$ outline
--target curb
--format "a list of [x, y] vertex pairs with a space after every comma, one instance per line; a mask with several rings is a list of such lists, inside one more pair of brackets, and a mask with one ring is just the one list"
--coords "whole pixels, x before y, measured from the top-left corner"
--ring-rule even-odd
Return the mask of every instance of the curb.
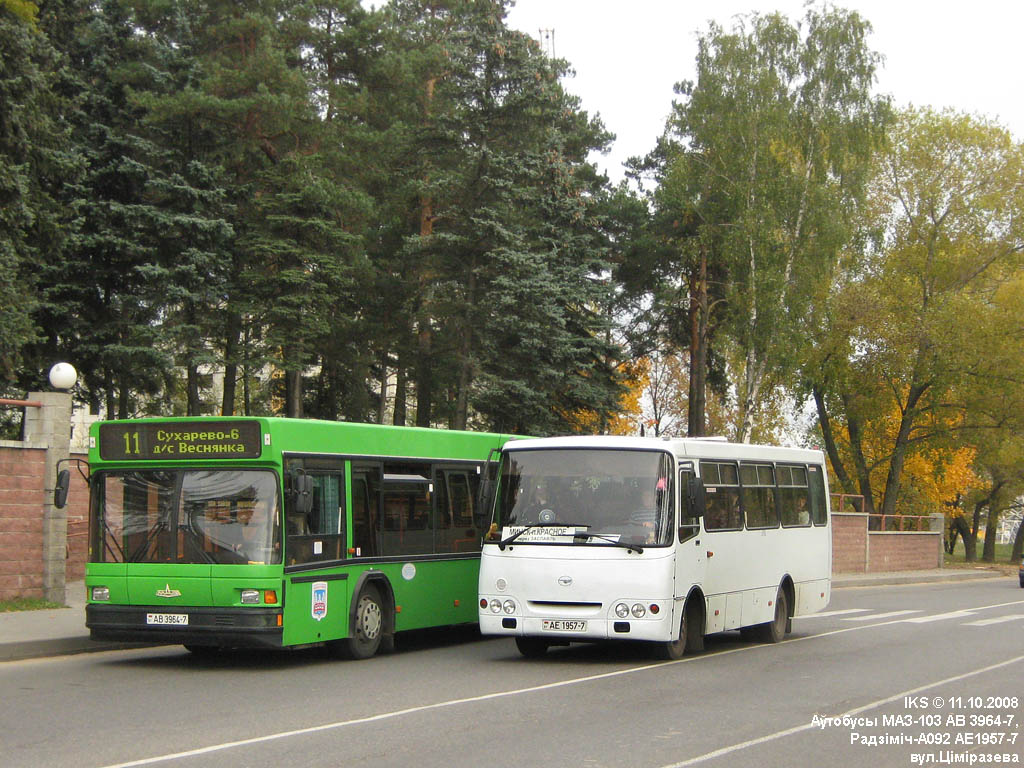
[[87, 635], [39, 640], [0, 643], [0, 663], [13, 661], [105, 651], [152, 647], [153, 643], [136, 643], [104, 641], [93, 641]]
[[940, 574], [913, 574], [901, 575], [890, 573], [882, 577], [873, 577], [869, 575], [840, 578], [832, 578], [832, 589], [850, 587], [877, 586], [895, 586], [912, 584], [965, 581], [970, 580], [1008, 578], [1003, 574], [997, 571], [980, 570], [976, 571], [952, 571]]

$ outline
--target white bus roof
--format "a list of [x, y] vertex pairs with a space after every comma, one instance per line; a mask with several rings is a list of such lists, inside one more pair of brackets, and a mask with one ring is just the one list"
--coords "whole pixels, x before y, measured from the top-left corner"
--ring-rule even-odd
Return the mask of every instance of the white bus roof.
[[750, 444], [732, 443], [721, 439], [681, 438], [666, 439], [618, 436], [568, 436], [548, 438], [529, 438], [512, 441], [503, 446], [506, 452], [525, 450], [595, 448], [629, 450], [658, 450], [671, 452], [678, 458], [757, 459], [766, 460], [823, 463], [823, 453], [819, 450]]

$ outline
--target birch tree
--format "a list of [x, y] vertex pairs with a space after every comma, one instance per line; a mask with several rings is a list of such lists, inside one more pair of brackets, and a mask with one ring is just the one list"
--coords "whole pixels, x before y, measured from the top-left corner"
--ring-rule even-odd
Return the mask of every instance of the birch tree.
[[696, 80], [676, 86], [680, 97], [668, 128], [679, 140], [701, 193], [689, 202], [700, 220], [701, 238], [722, 243], [718, 254], [727, 267], [728, 328], [741, 352], [742, 364], [735, 383], [739, 409], [738, 438], [749, 443], [767, 382], [795, 369], [801, 324], [814, 285], [824, 281], [849, 233], [848, 214], [862, 198], [872, 150], [880, 141], [888, 113], [888, 102], [870, 94], [879, 58], [865, 43], [871, 26], [854, 11], [809, 9], [802, 22], [795, 25], [779, 14], [745, 16], [728, 32], [713, 22], [699, 42]]

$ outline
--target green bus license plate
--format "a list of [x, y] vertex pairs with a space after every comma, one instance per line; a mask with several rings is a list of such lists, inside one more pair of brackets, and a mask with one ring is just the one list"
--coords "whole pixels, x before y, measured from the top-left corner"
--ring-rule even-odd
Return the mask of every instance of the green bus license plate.
[[147, 625], [188, 625], [188, 614], [156, 613], [147, 613], [146, 618]]
[[587, 622], [580, 620], [542, 620], [542, 629], [546, 631], [571, 632], [585, 632]]

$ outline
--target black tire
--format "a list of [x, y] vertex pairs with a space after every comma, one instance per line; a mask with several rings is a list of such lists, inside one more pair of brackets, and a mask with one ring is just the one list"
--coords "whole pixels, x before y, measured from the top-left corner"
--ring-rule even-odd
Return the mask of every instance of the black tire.
[[220, 646], [206, 645], [184, 644], [185, 649], [191, 654], [198, 658], [207, 658], [215, 656], [219, 654], [221, 650]]
[[344, 656], [351, 659], [366, 659], [376, 655], [381, 646], [385, 628], [383, 603], [379, 588], [373, 584], [365, 584], [357, 599], [354, 620], [349, 637], [339, 641], [337, 649]]
[[529, 636], [516, 636], [515, 641], [517, 648], [522, 655], [527, 658], [540, 658], [546, 655], [549, 645], [547, 641], [540, 638]]
[[680, 628], [679, 635], [674, 641], [654, 642], [653, 649], [655, 658], [669, 661], [681, 659], [685, 653], [687, 646], [688, 622], [685, 607], [680, 622]]
[[789, 625], [788, 600], [785, 591], [780, 587], [776, 596], [774, 620], [756, 627], [758, 639], [766, 643], [777, 643], [783, 640], [787, 632]]

